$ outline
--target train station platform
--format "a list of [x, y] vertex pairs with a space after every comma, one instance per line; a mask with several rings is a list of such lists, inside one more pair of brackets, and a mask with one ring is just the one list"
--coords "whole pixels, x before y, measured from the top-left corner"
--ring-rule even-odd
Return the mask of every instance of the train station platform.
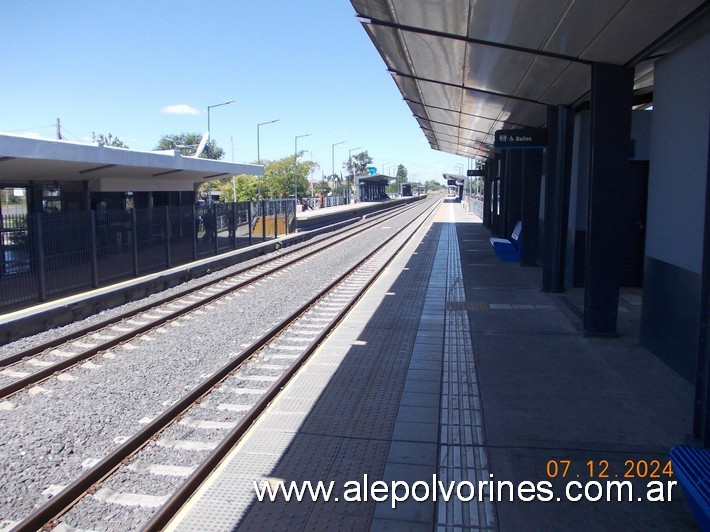
[[[499, 262], [490, 245], [488, 231], [458, 204], [442, 203], [432, 225], [422, 229], [419, 241], [410, 243], [209, 479], [170, 524], [169, 530], [287, 529], [292, 530], [608, 530], [625, 529], [695, 530], [694, 520], [675, 478], [666, 475], [670, 447], [689, 441], [692, 424], [693, 387], [637, 343], [641, 293], [624, 291], [620, 300], [619, 338], [586, 338], [581, 334], [579, 293], [549, 294], [541, 292], [540, 269]], [[256, 488], [288, 486], [304, 488], [303, 482], [334, 484], [327, 503], [322, 495], [287, 501], [281, 492], [274, 500], [257, 501]], [[665, 502], [650, 502], [649, 482], [662, 482]], [[625, 482], [620, 503], [614, 483], [607, 503], [608, 482]]]

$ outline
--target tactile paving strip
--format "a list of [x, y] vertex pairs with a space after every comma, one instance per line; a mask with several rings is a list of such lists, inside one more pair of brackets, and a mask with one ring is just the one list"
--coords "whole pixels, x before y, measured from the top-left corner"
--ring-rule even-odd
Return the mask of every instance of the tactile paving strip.
[[[454, 223], [448, 223], [440, 238], [440, 251], [443, 247], [448, 254], [447, 268], [444, 361], [441, 400], [441, 415], [438, 477], [445, 483], [467, 481], [477, 486], [479, 480], [490, 481], [488, 455], [485, 445], [485, 433], [470, 329], [468, 319], [458, 242]], [[437, 504], [437, 530], [497, 530], [497, 518], [494, 503], [474, 497], [469, 503], [452, 496], [448, 502], [440, 498]], [[450, 205], [449, 221], [453, 222], [453, 205]]]

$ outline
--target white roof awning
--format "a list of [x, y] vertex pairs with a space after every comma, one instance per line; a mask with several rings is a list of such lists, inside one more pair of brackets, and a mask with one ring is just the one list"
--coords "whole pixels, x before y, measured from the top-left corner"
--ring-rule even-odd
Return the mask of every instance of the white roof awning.
[[20, 185], [28, 182], [65, 181], [89, 181], [91, 191], [164, 191], [193, 190], [195, 185], [210, 180], [242, 174], [255, 175], [263, 174], [264, 167], [260, 165], [242, 164], [206, 159], [182, 156], [179, 151], [157, 152], [147, 152], [100, 146], [96, 144], [82, 144], [59, 140], [50, 140], [0, 134], [0, 184]]

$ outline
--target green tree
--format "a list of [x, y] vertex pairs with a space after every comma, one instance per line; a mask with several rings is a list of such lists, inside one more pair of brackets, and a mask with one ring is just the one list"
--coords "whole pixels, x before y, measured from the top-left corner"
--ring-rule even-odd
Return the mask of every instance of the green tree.
[[343, 168], [346, 169], [349, 176], [363, 175], [368, 173], [368, 166], [372, 164], [373, 160], [369, 155], [367, 151], [363, 151], [353, 156], [343, 164]]
[[398, 165], [396, 174], [394, 179], [394, 183], [390, 183], [388, 187], [388, 193], [398, 193], [401, 189], [400, 184], [408, 182], [408, 173], [406, 168], [402, 164]]
[[218, 187], [221, 193], [221, 197], [228, 202], [235, 201], [234, 194], [236, 189], [236, 201], [254, 201], [257, 199], [258, 185], [258, 176], [250, 175], [238, 175], [233, 178], [227, 178], [220, 181]]
[[397, 169], [396, 177], [395, 177], [397, 184], [398, 185], [402, 183], [406, 183], [407, 181], [408, 174], [407, 170], [404, 166], [400, 164]]
[[[179, 150], [183, 156], [194, 156], [202, 138], [202, 135], [198, 133], [182, 133], [165, 135], [160, 140], [155, 150]], [[223, 158], [225, 154], [224, 150], [218, 146], [214, 140], [209, 140], [199, 158], [219, 160]]]
[[262, 179], [262, 195], [273, 198], [286, 198], [293, 196], [296, 184], [299, 196], [303, 195], [308, 191], [309, 187], [308, 177], [312, 171], [318, 167], [317, 163], [310, 161], [299, 161], [304, 151], [300, 151], [296, 156], [291, 155], [274, 161], [267, 161]]
[[110, 132], [108, 136], [106, 136], [102, 133], [97, 136], [94, 131], [92, 134], [93, 141], [97, 143], [102, 146], [113, 147], [128, 149], [129, 147], [122, 141], [118, 137], [114, 137]]
[[442, 187], [441, 183], [438, 181], [434, 180], [430, 180], [426, 182], [427, 188], [428, 186], [428, 191], [433, 192], [439, 191]]

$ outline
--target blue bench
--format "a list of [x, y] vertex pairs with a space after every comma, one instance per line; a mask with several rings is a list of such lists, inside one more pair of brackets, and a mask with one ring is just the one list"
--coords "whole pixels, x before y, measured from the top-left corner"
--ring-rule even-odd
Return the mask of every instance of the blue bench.
[[696, 518], [700, 530], [705, 531], [710, 530], [710, 450], [684, 446], [678, 446], [671, 449], [670, 454], [673, 470], [682, 487], [691, 508]]
[[490, 241], [494, 249], [497, 256], [503, 261], [520, 261], [521, 250], [520, 247], [520, 240], [522, 227], [522, 223], [519, 219], [515, 226], [510, 239], [496, 238], [490, 238]]

